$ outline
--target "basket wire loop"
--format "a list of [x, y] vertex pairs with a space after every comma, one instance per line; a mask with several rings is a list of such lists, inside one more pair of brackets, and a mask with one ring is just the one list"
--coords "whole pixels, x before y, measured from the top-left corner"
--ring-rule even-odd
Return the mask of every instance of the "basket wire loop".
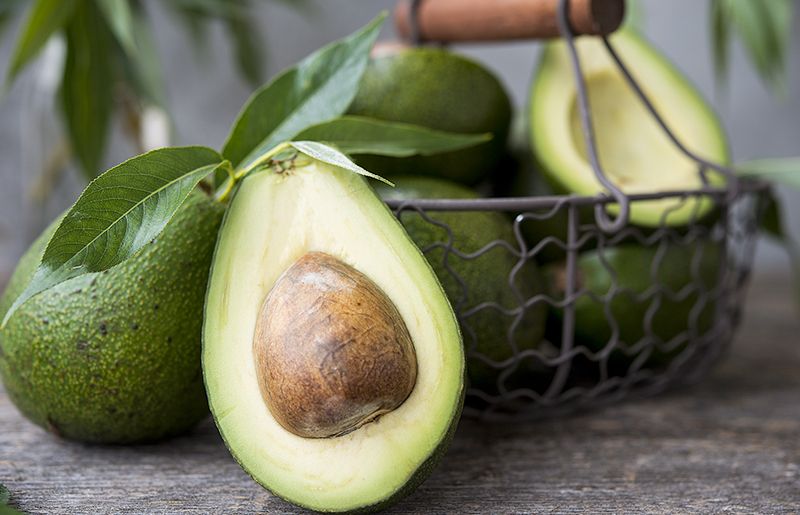
[[627, 225], [630, 211], [630, 200], [615, 184], [608, 179], [600, 163], [585, 80], [582, 70], [579, 56], [575, 44], [575, 33], [569, 22], [569, 14], [570, 0], [560, 0], [557, 21], [562, 37], [567, 43], [571, 60], [580, 109], [580, 117], [583, 135], [585, 141], [590, 163], [596, 178], [615, 200], [619, 207], [619, 212], [616, 219], [612, 219], [603, 205], [595, 205], [595, 219], [599, 228], [608, 233], [617, 232]]

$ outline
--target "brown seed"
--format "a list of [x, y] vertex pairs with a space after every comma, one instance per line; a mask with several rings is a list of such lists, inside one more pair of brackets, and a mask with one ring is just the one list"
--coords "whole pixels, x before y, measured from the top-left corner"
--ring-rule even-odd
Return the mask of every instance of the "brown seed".
[[318, 252], [310, 252], [301, 257], [278, 279], [261, 308], [253, 342], [259, 385], [268, 407], [278, 422], [289, 431], [302, 437], [321, 438], [338, 436], [352, 431], [399, 407], [410, 394], [416, 381], [417, 365], [412, 340], [399, 312], [383, 291], [367, 276], [332, 256]]

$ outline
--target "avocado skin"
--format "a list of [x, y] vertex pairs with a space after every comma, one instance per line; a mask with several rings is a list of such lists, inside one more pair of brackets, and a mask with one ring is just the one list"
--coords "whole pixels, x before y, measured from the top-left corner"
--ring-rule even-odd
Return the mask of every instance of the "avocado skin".
[[359, 91], [348, 113], [389, 121], [415, 124], [438, 130], [461, 133], [492, 133], [492, 141], [462, 150], [431, 156], [419, 156], [404, 158], [391, 158], [375, 156], [357, 156], [357, 163], [374, 172], [387, 176], [410, 173], [447, 179], [473, 186], [490, 175], [504, 156], [504, 151], [512, 114], [511, 104], [503, 85], [492, 73], [476, 62], [443, 49], [427, 48], [402, 49], [399, 53], [372, 59], [365, 73]]
[[[202, 379], [200, 356], [204, 297], [215, 241], [225, 208], [199, 193], [193, 193], [153, 244], [146, 246], [138, 255], [105, 272], [78, 277], [32, 298], [17, 311], [0, 334], [0, 375], [13, 404], [34, 423], [62, 437], [93, 443], [134, 443], [158, 440], [185, 432], [207, 416], [208, 410]], [[54, 223], [23, 256], [0, 303], [0, 313], [5, 313], [26, 284], [58, 223]]]
[[[516, 308], [533, 296], [545, 292], [539, 268], [530, 260], [517, 272], [515, 284], [520, 294], [519, 299], [508, 285], [508, 278], [519, 259], [502, 247], [496, 247], [476, 259], [467, 260], [450, 253], [448, 263], [465, 283], [468, 291], [465, 298], [460, 284], [446, 268], [444, 262], [444, 249], [438, 248], [426, 252], [426, 256], [456, 310], [464, 312], [484, 302], [493, 302], [509, 310]], [[503, 361], [515, 355], [507, 343], [507, 332], [514, 318], [492, 309], [483, 309], [461, 323], [467, 355], [467, 368], [471, 386], [489, 390], [495, 390], [500, 370], [492, 367], [476, 357], [469, 357], [472, 350], [495, 361]], [[494, 212], [431, 212], [427, 214], [434, 220], [446, 224], [453, 232], [454, 249], [467, 254], [476, 252], [495, 240], [504, 240], [516, 248], [516, 241], [511, 224], [502, 214]], [[442, 198], [479, 198], [475, 192], [460, 185], [437, 179], [405, 176], [394, 178], [395, 188], [379, 185], [376, 190], [385, 199]], [[514, 333], [519, 351], [536, 348], [543, 336], [547, 309], [542, 302], [529, 308]], [[401, 214], [401, 222], [415, 243], [424, 250], [437, 243], [446, 244], [449, 238], [446, 229], [430, 224], [412, 210]]]
[[[656, 276], [651, 276], [651, 265], [658, 252], [658, 247], [645, 247], [629, 244], [607, 249], [601, 255], [599, 251], [590, 251], [578, 256], [578, 287], [598, 297], [608, 295], [614, 281], [603, 261], [617, 274], [616, 285], [624, 291], [618, 291], [611, 302], [611, 314], [618, 325], [620, 344], [627, 348], [637, 344], [645, 337], [645, 317], [655, 297], [650, 296], [641, 302], [632, 297], [650, 291], [656, 283], [674, 295], [699, 281], [694, 277], [691, 267], [695, 245], [703, 253], [697, 273], [705, 290], [713, 289], [716, 285], [722, 250], [718, 243], [698, 242], [688, 246], [671, 244], [663, 254]], [[686, 347], [684, 342], [671, 349], [658, 348], [689, 329], [691, 311], [698, 299], [698, 293], [694, 291], [677, 299], [664, 295], [652, 321], [653, 334], [658, 339], [647, 361], [648, 365], [665, 365]], [[605, 305], [600, 297], [597, 301], [585, 294], [575, 302], [575, 330], [576, 344], [585, 346], [593, 352], [601, 351], [613, 336], [605, 312]], [[563, 282], [564, 262], [546, 266], [544, 272], [556, 300], [562, 299], [564, 294]], [[715, 305], [712, 300], [702, 308], [697, 321], [700, 336], [709, 331], [714, 323]], [[628, 356], [619, 350], [611, 354], [617, 362], [631, 361], [637, 356]], [[560, 327], [563, 311], [555, 308], [552, 312]]]

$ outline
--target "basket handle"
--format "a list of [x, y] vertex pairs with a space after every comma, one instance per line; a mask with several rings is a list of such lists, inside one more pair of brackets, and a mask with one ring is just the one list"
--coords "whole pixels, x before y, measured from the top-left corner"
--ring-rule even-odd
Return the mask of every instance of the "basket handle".
[[[480, 41], [496, 41], [518, 39], [536, 39], [555, 38], [561, 36], [558, 20], [559, 0], [401, 0], [396, 6], [394, 18], [398, 34], [403, 38], [418, 43], [424, 41], [449, 42]], [[569, 21], [575, 34], [607, 35], [619, 28], [625, 16], [625, 0], [571, 0]]]

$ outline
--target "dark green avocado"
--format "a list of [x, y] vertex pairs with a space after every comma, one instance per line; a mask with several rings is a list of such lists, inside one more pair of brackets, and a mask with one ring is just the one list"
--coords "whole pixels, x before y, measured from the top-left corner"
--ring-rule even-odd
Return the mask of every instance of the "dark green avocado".
[[[75, 278], [33, 297], [18, 310], [0, 333], [0, 375], [13, 404], [34, 423], [64, 438], [100, 443], [129, 443], [155, 440], [179, 434], [191, 428], [208, 414], [200, 360], [204, 297], [217, 232], [225, 209], [202, 194], [194, 192], [153, 244], [146, 246], [140, 254], [107, 271]], [[5, 313], [26, 284], [58, 223], [54, 223], [23, 256], [0, 302], [0, 316]]]

